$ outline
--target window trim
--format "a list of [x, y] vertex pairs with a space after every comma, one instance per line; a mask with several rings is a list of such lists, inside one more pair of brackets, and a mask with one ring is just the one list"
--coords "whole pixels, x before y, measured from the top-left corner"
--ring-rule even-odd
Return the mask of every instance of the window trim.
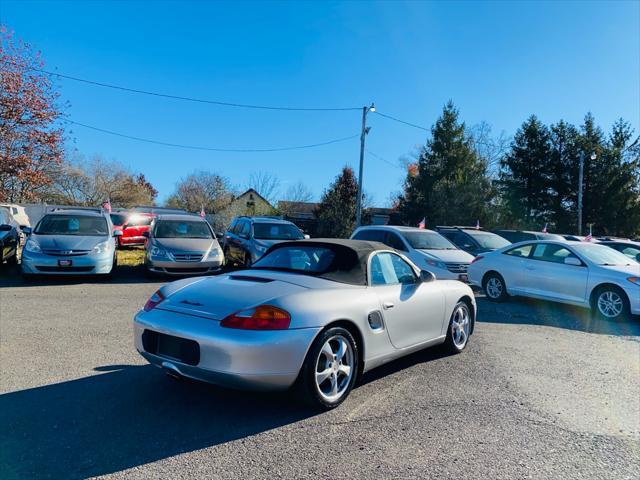
[[[527, 244], [516, 246], [514, 246], [511, 248], [502, 252], [502, 255], [508, 255], [509, 257], [526, 259], [530, 258], [535, 248], [534, 247], [539, 244], [531, 243], [525, 243]], [[508, 253], [514, 250], [522, 248], [527, 246], [531, 246], [532, 247], [528, 255], [524, 256], [516, 256], [512, 254]]]
[[[393, 250], [388, 250], [379, 250], [372, 252], [367, 260], [367, 286], [376, 288], [379, 287], [401, 286], [408, 285], [419, 285], [420, 272], [414, 264], [406, 257]], [[372, 284], [371, 265], [373, 259], [377, 254], [388, 253], [396, 256], [403, 260], [410, 267], [414, 274], [416, 281], [410, 284], [399, 283], [387, 284], [382, 284], [376, 285]]]
[[[567, 251], [581, 262], [581, 266], [580, 264], [579, 267], [587, 267], [586, 262], [574, 251], [566, 245], [555, 243], [548, 242], [544, 243], [533, 244], [534, 246], [541, 245], [551, 245], [566, 249]], [[535, 248], [532, 248], [530, 254], [527, 258], [531, 260], [566, 266], [574, 266], [578, 267], [578, 265], [569, 265], [563, 262], [556, 262], [549, 260], [534, 258], [533, 255]]]

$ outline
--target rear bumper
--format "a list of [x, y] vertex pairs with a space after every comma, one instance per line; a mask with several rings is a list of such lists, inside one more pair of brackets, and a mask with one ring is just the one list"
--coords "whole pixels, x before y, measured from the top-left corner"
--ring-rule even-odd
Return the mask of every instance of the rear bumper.
[[133, 236], [129, 237], [121, 236], [118, 241], [120, 246], [121, 245], [142, 245], [145, 243], [146, 237], [140, 236]]
[[[62, 257], [23, 251], [21, 263], [23, 273], [28, 274], [63, 275], [78, 275], [109, 274], [113, 268], [113, 252], [109, 252], [105, 255], [90, 255]], [[58, 264], [59, 260], [71, 260], [71, 267], [62, 267]]]
[[[163, 311], [158, 308], [150, 312], [139, 312], [134, 319], [134, 339], [136, 348], [140, 354], [152, 364], [183, 376], [228, 387], [263, 390], [276, 390], [290, 388], [296, 380], [308, 349], [320, 328], [310, 328], [274, 331], [253, 331], [233, 329], [221, 327], [218, 321], [172, 312]], [[199, 362], [194, 366], [170, 357], [146, 351], [143, 344], [143, 334], [145, 330], [195, 341], [199, 346]]]

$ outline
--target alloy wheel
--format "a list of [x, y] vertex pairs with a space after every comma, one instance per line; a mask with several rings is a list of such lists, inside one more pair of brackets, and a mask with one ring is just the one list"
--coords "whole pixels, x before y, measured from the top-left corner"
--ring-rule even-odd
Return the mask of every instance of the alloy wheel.
[[598, 296], [597, 303], [597, 308], [602, 315], [608, 318], [615, 318], [622, 314], [624, 307], [624, 303], [622, 298], [619, 293], [609, 290], [603, 292]]
[[347, 390], [354, 374], [355, 358], [353, 349], [348, 339], [341, 335], [336, 335], [329, 338], [325, 343], [320, 351], [316, 361], [315, 376], [315, 380], [318, 391], [325, 401], [333, 403], [340, 399]]
[[495, 277], [491, 277], [487, 282], [486, 287], [486, 292], [488, 296], [494, 299], [499, 298], [503, 291], [503, 285], [499, 278]]
[[458, 349], [462, 350], [468, 341], [471, 323], [470, 320], [470, 314], [467, 305], [463, 304], [459, 304], [456, 308], [452, 316], [451, 327], [451, 334], [453, 342]]

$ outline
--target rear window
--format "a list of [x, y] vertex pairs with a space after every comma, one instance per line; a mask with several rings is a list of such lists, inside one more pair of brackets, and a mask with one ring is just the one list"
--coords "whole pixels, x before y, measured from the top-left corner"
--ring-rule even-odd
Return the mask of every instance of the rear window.
[[411, 246], [415, 249], [451, 250], [456, 250], [457, 248], [447, 239], [441, 235], [435, 232], [420, 231], [410, 231], [406, 232], [402, 232], [405, 238]]
[[157, 223], [154, 233], [154, 237], [159, 238], [203, 238], [201, 239], [214, 238], [206, 222], [200, 221], [162, 220]]
[[88, 236], [104, 236], [109, 234], [106, 218], [89, 216], [67, 214], [65, 215], [46, 215], [38, 224], [35, 230], [35, 234], [50, 235], [65, 235]]
[[332, 264], [335, 258], [335, 252], [328, 248], [316, 246], [303, 246], [297, 247], [292, 246], [278, 248], [265, 255], [252, 266], [252, 268], [259, 268], [290, 271], [295, 271], [319, 274], [328, 271]]
[[258, 239], [273, 240], [292, 240], [305, 238], [300, 230], [296, 226], [291, 224], [269, 223], [254, 223], [253, 227], [254, 231], [254, 238]]
[[125, 214], [112, 213], [110, 216], [111, 220], [114, 225], [122, 225], [126, 223], [127, 217], [127, 215]]

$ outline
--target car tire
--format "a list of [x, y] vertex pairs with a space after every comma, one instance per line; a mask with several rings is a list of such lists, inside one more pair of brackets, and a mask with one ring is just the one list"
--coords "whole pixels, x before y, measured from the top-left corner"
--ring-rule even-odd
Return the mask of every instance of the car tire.
[[505, 280], [498, 272], [490, 272], [483, 278], [483, 289], [487, 299], [494, 302], [504, 302], [508, 297]]
[[455, 306], [451, 315], [448, 327], [445, 341], [443, 345], [444, 349], [449, 353], [455, 354], [460, 353], [465, 349], [468, 344], [472, 330], [472, 325], [473, 319], [469, 305], [464, 301], [460, 300]]
[[630, 319], [630, 305], [628, 297], [622, 289], [613, 285], [605, 285], [607, 286], [598, 287], [594, 292], [592, 296], [591, 307], [592, 313], [598, 318], [602, 320], [624, 321]]
[[6, 260], [7, 265], [11, 267], [18, 265], [18, 251], [16, 250], [14, 254]]
[[298, 394], [305, 403], [317, 410], [331, 410], [341, 404], [348, 396], [356, 382], [359, 370], [359, 350], [353, 336], [347, 329], [337, 326], [328, 329], [320, 333], [311, 345], [301, 369], [296, 387]]

